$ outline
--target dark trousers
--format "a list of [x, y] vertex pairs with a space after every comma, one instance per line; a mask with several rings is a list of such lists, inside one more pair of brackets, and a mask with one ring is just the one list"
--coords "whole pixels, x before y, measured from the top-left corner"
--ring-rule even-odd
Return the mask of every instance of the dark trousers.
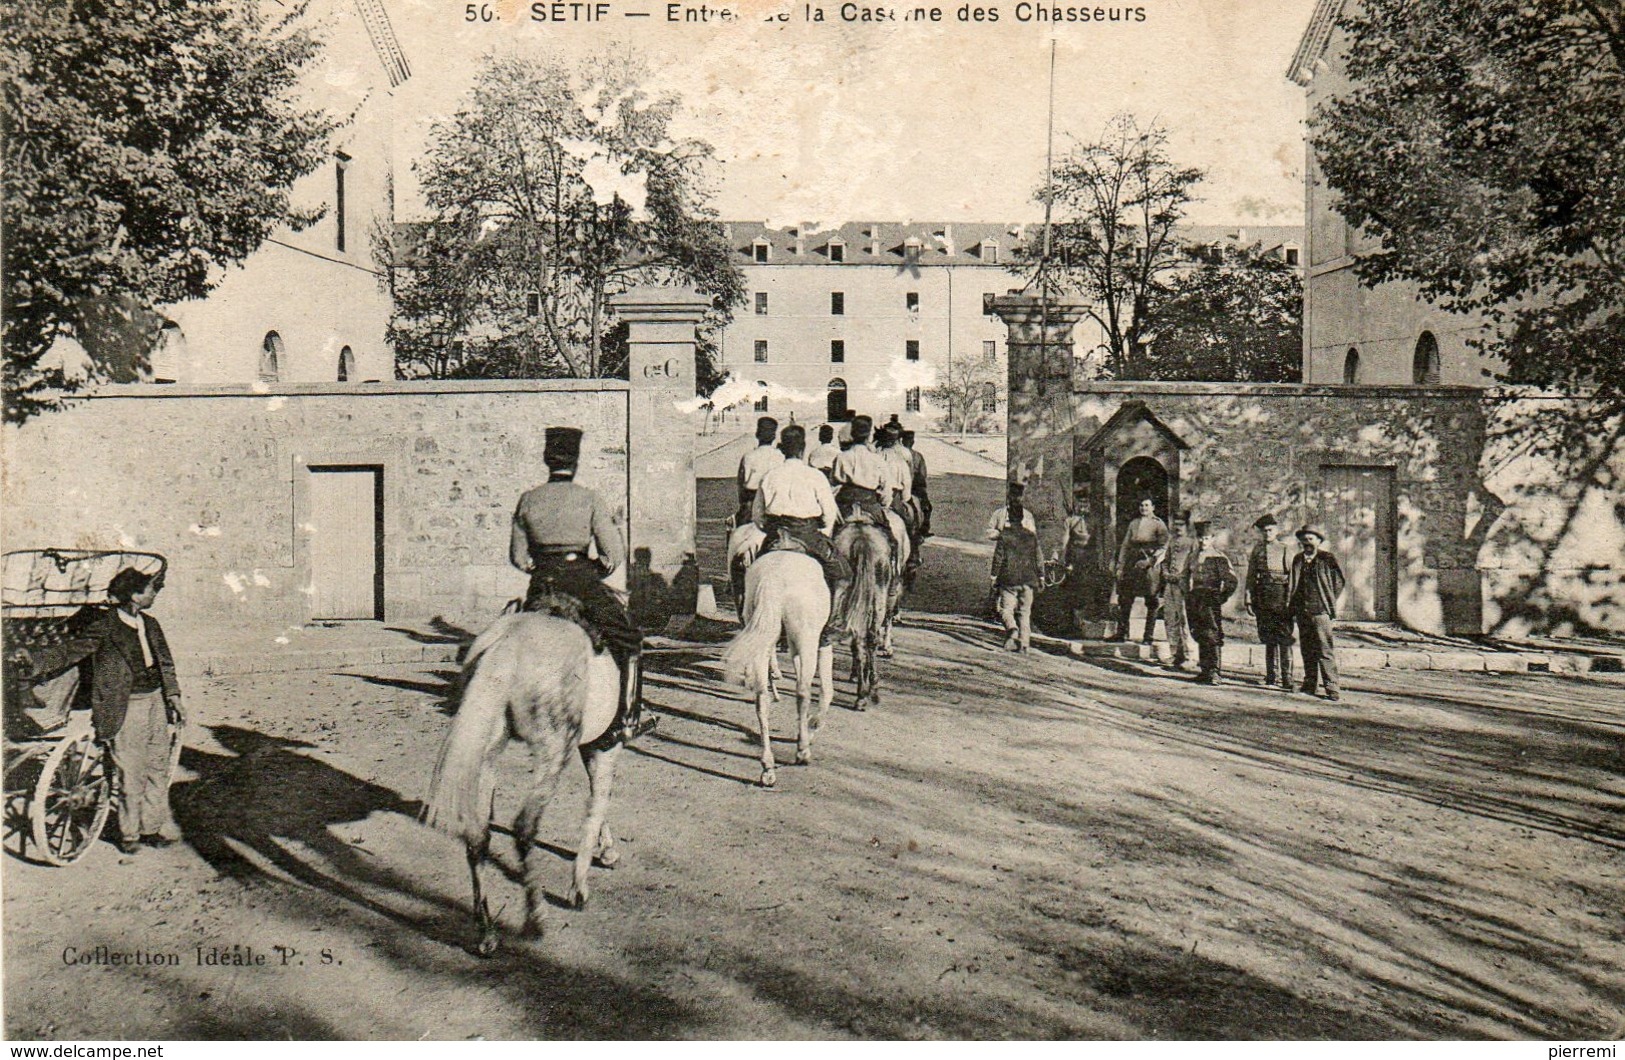
[[832, 540], [822, 532], [822, 521], [815, 517], [804, 518], [783, 516], [767, 516], [764, 528], [768, 538], [764, 551], [773, 550], [780, 535], [794, 540], [802, 549], [822, 565], [826, 581], [832, 590], [837, 583], [852, 578], [851, 566], [836, 549]]
[[734, 517], [734, 528], [739, 527], [752, 520], [754, 502], [757, 490], [738, 489], [739, 504]]
[[918, 533], [922, 538], [930, 535], [932, 506], [927, 490], [916, 488], [912, 494], [918, 504], [921, 515]]
[[1304, 669], [1302, 689], [1307, 692], [1315, 692], [1318, 683], [1326, 693], [1335, 695], [1338, 691], [1338, 674], [1335, 656], [1332, 618], [1325, 614], [1301, 614], [1294, 615], [1299, 634]]
[[1125, 640], [1129, 635], [1129, 627], [1133, 603], [1136, 599], [1144, 598], [1146, 606], [1145, 626], [1142, 639], [1146, 642], [1152, 641], [1159, 603], [1159, 597], [1147, 589], [1142, 581], [1139, 585], [1125, 584], [1119, 588], [1119, 604], [1116, 637]]
[[614, 594], [601, 580], [599, 566], [583, 556], [573, 559], [543, 554], [533, 557], [534, 566], [524, 604], [526, 611], [538, 610], [543, 597], [555, 593], [573, 598], [581, 604], [584, 618], [600, 632], [606, 646], [619, 664], [624, 667], [627, 659], [641, 652], [642, 632], [633, 624], [626, 609]]
[[1215, 676], [1220, 672], [1224, 639], [1223, 623], [1221, 609], [1222, 602], [1206, 593], [1194, 592], [1186, 597], [1186, 613], [1192, 638], [1197, 642], [1198, 650], [1199, 675]]

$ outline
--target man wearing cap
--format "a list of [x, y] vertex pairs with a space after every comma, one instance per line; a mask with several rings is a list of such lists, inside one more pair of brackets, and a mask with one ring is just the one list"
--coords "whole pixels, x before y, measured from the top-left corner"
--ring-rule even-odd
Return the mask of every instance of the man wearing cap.
[[1171, 535], [1153, 566], [1158, 575], [1156, 587], [1161, 590], [1161, 603], [1166, 635], [1172, 651], [1172, 667], [1182, 669], [1187, 661], [1187, 613], [1185, 593], [1187, 569], [1195, 543], [1191, 534], [1191, 510], [1185, 509], [1178, 514], [1171, 529]]
[[[574, 482], [583, 431], [574, 428], [550, 427], [546, 433], [544, 460], [549, 469], [548, 482], [523, 494], [513, 516], [510, 556], [513, 565], [531, 576], [523, 608], [538, 611], [548, 596], [557, 592], [580, 602], [585, 620], [597, 629], [621, 670], [621, 707], [610, 727], [595, 743], [603, 747], [629, 742], [653, 728], [658, 719], [642, 717], [640, 656], [642, 636], [618, 598], [602, 581], [624, 561], [626, 549], [610, 508], [593, 490]], [[596, 562], [588, 557], [589, 544], [597, 549]]]
[[774, 446], [779, 424], [771, 416], [758, 418], [755, 434], [757, 446], [741, 457], [737, 474], [738, 510], [735, 517], [735, 526], [739, 526], [750, 520], [754, 498], [763, 476], [774, 467], [783, 462], [783, 454]]
[[826, 478], [802, 459], [805, 442], [805, 428], [792, 424], [784, 429], [779, 444], [785, 460], [764, 475], [753, 504], [753, 519], [769, 538], [763, 551], [780, 546], [780, 537], [792, 539], [822, 565], [833, 596], [840, 584], [852, 577], [850, 566], [835, 548], [831, 539], [839, 513], [834, 495]]
[[1207, 684], [1217, 683], [1222, 669], [1222, 648], [1224, 641], [1222, 606], [1236, 590], [1238, 581], [1228, 557], [1216, 547], [1212, 524], [1199, 520], [1192, 528], [1198, 546], [1190, 556], [1185, 579], [1185, 596], [1192, 636], [1198, 644], [1198, 673], [1194, 681]]
[[925, 458], [914, 446], [915, 434], [914, 430], [904, 430], [902, 434], [902, 444], [909, 453], [911, 462], [911, 492], [918, 506], [920, 514], [919, 536], [922, 540], [932, 535], [930, 529], [932, 507], [928, 492], [928, 473]]
[[819, 427], [819, 445], [808, 454], [806, 461], [808, 465], [824, 474], [827, 480], [832, 471], [835, 459], [840, 453], [840, 448], [834, 441], [834, 428], [827, 423]]
[[1292, 653], [1293, 637], [1291, 616], [1288, 610], [1288, 592], [1292, 563], [1292, 552], [1279, 539], [1276, 518], [1267, 512], [1254, 522], [1258, 540], [1249, 556], [1244, 603], [1247, 611], [1255, 616], [1259, 638], [1266, 648], [1265, 684], [1290, 692], [1293, 672]]
[[1314, 694], [1320, 685], [1329, 701], [1339, 699], [1338, 678], [1333, 637], [1333, 622], [1336, 617], [1336, 605], [1345, 584], [1344, 575], [1336, 558], [1322, 548], [1326, 537], [1318, 528], [1304, 525], [1296, 535], [1302, 549], [1291, 563], [1288, 587], [1288, 610], [1299, 634], [1304, 670], [1302, 693]]
[[860, 508], [871, 522], [885, 533], [895, 556], [898, 548], [885, 513], [881, 492], [888, 482], [888, 469], [883, 457], [869, 444], [874, 422], [867, 414], [854, 417], [851, 423], [852, 446], [838, 455], [832, 470], [832, 480], [837, 489], [836, 500], [843, 514]]
[[998, 535], [991, 572], [999, 616], [1006, 634], [1005, 650], [1030, 653], [1031, 617], [1036, 591], [1041, 579], [1042, 565], [1039, 544], [1030, 514], [1025, 511], [1022, 501], [1024, 491], [1020, 483], [1011, 483], [1004, 521]]
[[901, 446], [901, 427], [893, 423], [886, 424], [878, 433], [877, 444], [878, 450], [886, 465], [881, 495], [889, 509], [897, 514], [902, 521], [911, 543], [909, 565], [911, 569], [918, 566], [920, 560], [917, 540], [918, 516], [912, 500], [912, 462], [909, 455]]
[[1119, 548], [1116, 567], [1118, 606], [1117, 626], [1109, 641], [1122, 642], [1128, 637], [1132, 606], [1135, 599], [1144, 597], [1146, 606], [1145, 622], [1142, 643], [1152, 643], [1158, 607], [1158, 598], [1154, 567], [1156, 558], [1168, 541], [1169, 534], [1166, 524], [1155, 514], [1155, 503], [1151, 497], [1141, 499], [1138, 516], [1129, 522]]

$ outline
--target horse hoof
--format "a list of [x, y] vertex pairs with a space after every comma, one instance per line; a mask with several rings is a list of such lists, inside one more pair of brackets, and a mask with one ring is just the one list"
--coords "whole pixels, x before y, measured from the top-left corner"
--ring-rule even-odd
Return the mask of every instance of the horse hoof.
[[862, 701], [857, 701], [853, 704], [852, 709], [857, 712], [863, 712], [867, 709], [866, 704]]
[[545, 933], [545, 922], [535, 917], [527, 917], [526, 921], [521, 930], [521, 935], [526, 938], [533, 939], [541, 939]]
[[482, 958], [489, 958], [495, 955], [499, 948], [499, 940], [494, 931], [481, 936], [475, 947], [475, 953]]
[[602, 869], [611, 870], [618, 864], [621, 854], [616, 850], [606, 850], [598, 853], [594, 859], [594, 864]]
[[811, 764], [812, 758], [810, 751], [798, 751], [795, 760], [795, 764], [799, 766], [805, 766]]
[[879, 648], [875, 651], [878, 658], [893, 658], [893, 650], [886, 648]]
[[776, 772], [773, 770], [764, 770], [759, 781], [760, 786], [764, 788], [774, 788], [776, 785]]
[[588, 892], [584, 890], [576, 890], [571, 897], [570, 904], [573, 909], [579, 911], [586, 908], [588, 901]]

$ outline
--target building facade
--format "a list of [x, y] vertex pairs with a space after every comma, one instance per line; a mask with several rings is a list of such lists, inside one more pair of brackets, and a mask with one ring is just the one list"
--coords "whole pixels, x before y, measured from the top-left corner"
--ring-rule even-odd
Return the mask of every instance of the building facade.
[[[1313, 149], [1306, 143], [1307, 272], [1305, 281], [1303, 382], [1316, 384], [1493, 386], [1500, 364], [1470, 344], [1487, 336], [1484, 322], [1475, 316], [1448, 313], [1426, 302], [1411, 283], [1393, 282], [1370, 288], [1362, 285], [1353, 270], [1357, 254], [1376, 247], [1374, 239], [1352, 228], [1337, 211], [1336, 194], [1324, 183]], [[1347, 93], [1353, 87], [1345, 71], [1346, 34], [1336, 25], [1349, 0], [1319, 0], [1287, 75], [1305, 89], [1308, 114], [1327, 100]]]
[[393, 225], [393, 94], [410, 76], [410, 68], [393, 31], [382, 0], [327, 0], [309, 8], [324, 48], [304, 76], [308, 104], [322, 107], [345, 124], [333, 136], [329, 162], [294, 185], [291, 199], [296, 208], [321, 210], [320, 220], [299, 232], [284, 226], [243, 263], [227, 268], [219, 284], [207, 297], [162, 308], [158, 344], [150, 355], [149, 381], [200, 385], [265, 382], [354, 382], [394, 378], [393, 354], [384, 340], [392, 306], [383, 270], [373, 257], [374, 228]]

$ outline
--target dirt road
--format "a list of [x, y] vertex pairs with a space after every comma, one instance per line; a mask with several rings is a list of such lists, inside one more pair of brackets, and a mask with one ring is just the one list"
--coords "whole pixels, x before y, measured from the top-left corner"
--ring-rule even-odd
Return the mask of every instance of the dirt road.
[[[1625, 685], [1615, 678], [1355, 673], [1340, 705], [1239, 685], [1203, 690], [1131, 663], [1109, 669], [1047, 653], [1022, 660], [991, 650], [992, 636], [970, 620], [917, 616], [882, 674], [887, 696], [878, 711], [830, 715], [806, 769], [781, 768], [778, 791], [757, 790], [752, 709], [717, 685], [715, 644], [672, 645], [651, 655], [650, 699], [665, 720], [624, 762], [613, 818], [625, 857], [616, 872], [598, 872], [586, 911], [552, 910], [549, 935], [483, 961], [470, 955], [462, 852], [412, 819], [442, 730], [449, 671], [402, 667], [200, 680], [188, 691], [196, 721], [175, 797], [186, 843], [124, 860], [108, 845], [68, 870], [4, 865], [6, 1030], [11, 1038], [372, 1037], [798, 1037], [1593, 1038], [1625, 1035]], [[573, 769], [548, 817], [547, 835], [561, 854], [573, 845], [584, 784]], [[499, 837], [494, 904], [512, 929], [523, 911], [510, 845]], [[198, 965], [198, 947], [249, 947], [265, 964]], [[66, 964], [100, 947], [179, 964]], [[504, 762], [507, 791], [523, 776], [517, 750]], [[551, 890], [563, 894], [569, 866], [557, 861]], [[792, 732], [791, 710], [779, 710], [777, 732]]]

